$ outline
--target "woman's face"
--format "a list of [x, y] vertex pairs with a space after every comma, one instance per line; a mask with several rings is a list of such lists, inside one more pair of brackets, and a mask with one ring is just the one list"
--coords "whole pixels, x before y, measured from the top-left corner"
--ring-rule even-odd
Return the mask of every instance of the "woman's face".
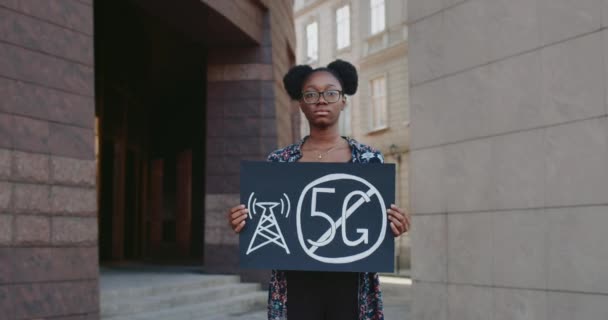
[[[308, 120], [311, 127], [322, 128], [326, 128], [337, 124], [339, 119], [340, 113], [345, 105], [345, 100], [342, 95], [337, 102], [330, 103], [326, 101], [325, 97], [321, 94], [318, 101], [315, 103], [310, 104], [305, 102], [304, 99], [300, 99], [300, 106], [302, 111]], [[310, 75], [303, 85], [302, 91], [304, 95], [311, 92], [317, 92], [317, 93], [334, 90], [343, 91], [339, 81], [330, 73], [326, 71], [317, 71]]]

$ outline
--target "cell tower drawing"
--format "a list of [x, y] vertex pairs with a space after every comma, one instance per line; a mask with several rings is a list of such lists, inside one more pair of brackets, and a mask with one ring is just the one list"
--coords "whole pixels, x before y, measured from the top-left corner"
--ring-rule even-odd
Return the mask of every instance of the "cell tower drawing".
[[[257, 212], [256, 207], [262, 209], [261, 216], [247, 250], [246, 255], [248, 255], [256, 250], [273, 243], [284, 249], [288, 255], [290, 252], [280, 228], [275, 215], [274, 209], [280, 205], [281, 213], [288, 217], [290, 208], [290, 201], [285, 193], [286, 202], [280, 199], [281, 202], [259, 202], [253, 197], [255, 193], [252, 193], [249, 198], [248, 204], [249, 210], [249, 217], [252, 219], [251, 213], [256, 214]], [[287, 203], [287, 207], [286, 209], [285, 203]]]

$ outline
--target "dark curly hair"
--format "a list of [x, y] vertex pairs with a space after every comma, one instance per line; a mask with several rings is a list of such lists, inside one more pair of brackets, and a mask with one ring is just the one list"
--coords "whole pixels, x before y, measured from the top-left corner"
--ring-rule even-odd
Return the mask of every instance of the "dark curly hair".
[[356, 68], [349, 62], [338, 59], [332, 62], [326, 67], [321, 67], [314, 69], [307, 65], [298, 65], [291, 68], [284, 77], [283, 80], [284, 86], [290, 97], [294, 100], [299, 100], [302, 96], [302, 86], [309, 76], [315, 72], [324, 71], [331, 73], [341, 84], [343, 93], [347, 95], [352, 95], [357, 92], [358, 80], [358, 76]]

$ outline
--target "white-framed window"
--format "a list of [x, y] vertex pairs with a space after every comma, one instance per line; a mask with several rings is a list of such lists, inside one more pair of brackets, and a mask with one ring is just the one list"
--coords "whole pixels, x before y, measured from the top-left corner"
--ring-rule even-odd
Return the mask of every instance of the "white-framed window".
[[350, 9], [349, 5], [344, 5], [336, 10], [336, 43], [337, 49], [342, 49], [348, 47], [350, 44]]
[[371, 103], [370, 120], [370, 127], [371, 131], [382, 129], [387, 127], [387, 95], [386, 76], [381, 76], [370, 80], [370, 99]]
[[317, 61], [319, 56], [318, 51], [319, 44], [318, 33], [318, 24], [316, 21], [310, 23], [306, 25], [306, 39], [307, 57], [308, 61]]
[[385, 29], [385, 0], [370, 0], [371, 24], [371, 35], [381, 32]]

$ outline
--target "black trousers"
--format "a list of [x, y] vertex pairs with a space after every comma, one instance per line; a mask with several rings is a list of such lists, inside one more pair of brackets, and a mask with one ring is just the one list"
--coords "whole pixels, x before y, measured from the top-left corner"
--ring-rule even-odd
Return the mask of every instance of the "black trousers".
[[298, 271], [287, 271], [287, 310], [288, 320], [354, 320], [358, 319], [358, 274], [349, 272], [320, 272]]

